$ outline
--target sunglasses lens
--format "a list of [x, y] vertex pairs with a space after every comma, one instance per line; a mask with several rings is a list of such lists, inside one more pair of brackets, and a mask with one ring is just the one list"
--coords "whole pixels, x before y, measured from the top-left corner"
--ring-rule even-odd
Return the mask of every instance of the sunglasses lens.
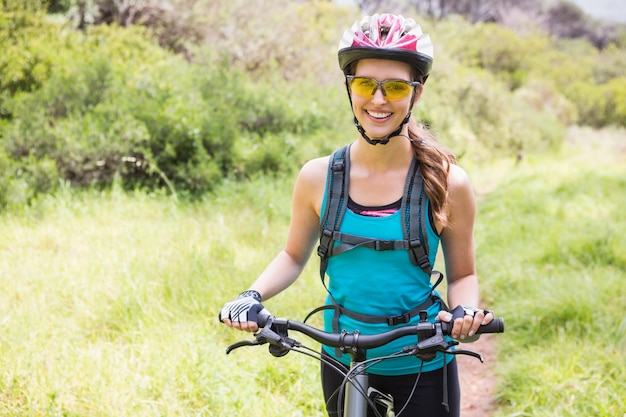
[[[387, 80], [382, 83], [381, 86], [387, 100], [399, 100], [408, 97], [411, 93], [413, 87], [406, 82], [399, 80]], [[356, 94], [365, 98], [372, 98], [374, 95], [379, 84], [376, 80], [364, 77], [354, 77], [350, 83], [351, 90]]]
[[376, 81], [370, 78], [358, 77], [354, 77], [351, 82], [350, 87], [352, 91], [360, 96], [367, 98], [373, 97], [378, 84]]
[[383, 89], [386, 93], [386, 98], [389, 100], [396, 100], [404, 98], [410, 95], [412, 90], [412, 86], [405, 82], [399, 81], [387, 81], [382, 84]]

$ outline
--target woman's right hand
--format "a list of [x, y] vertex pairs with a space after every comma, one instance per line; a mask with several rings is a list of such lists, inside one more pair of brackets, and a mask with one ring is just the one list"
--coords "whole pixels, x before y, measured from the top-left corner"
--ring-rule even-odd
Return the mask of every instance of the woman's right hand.
[[257, 322], [257, 316], [264, 308], [259, 300], [246, 291], [247, 292], [242, 293], [233, 301], [226, 303], [221, 310], [218, 316], [220, 321], [231, 327], [250, 332], [256, 332], [259, 328]]

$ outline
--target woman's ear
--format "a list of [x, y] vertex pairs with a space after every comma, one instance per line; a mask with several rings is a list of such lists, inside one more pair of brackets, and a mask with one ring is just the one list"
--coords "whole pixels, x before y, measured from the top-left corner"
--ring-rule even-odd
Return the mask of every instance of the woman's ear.
[[422, 83], [416, 88], [415, 93], [412, 105], [415, 105], [420, 98], [424, 88]]

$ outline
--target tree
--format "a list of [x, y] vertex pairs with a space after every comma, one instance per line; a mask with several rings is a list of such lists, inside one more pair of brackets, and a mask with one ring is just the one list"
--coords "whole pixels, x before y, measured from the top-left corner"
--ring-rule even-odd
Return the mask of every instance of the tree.
[[565, 2], [558, 2], [547, 10], [547, 16], [546, 23], [548, 32], [553, 35], [560, 38], [570, 38], [587, 37], [588, 33], [588, 20], [582, 9], [573, 3]]
[[471, 22], [501, 22], [513, 11], [519, 14], [519, 11], [523, 11], [533, 17], [542, 8], [538, 0], [412, 0], [411, 3], [417, 10], [437, 19], [442, 19], [450, 15], [455, 14], [461, 15]]

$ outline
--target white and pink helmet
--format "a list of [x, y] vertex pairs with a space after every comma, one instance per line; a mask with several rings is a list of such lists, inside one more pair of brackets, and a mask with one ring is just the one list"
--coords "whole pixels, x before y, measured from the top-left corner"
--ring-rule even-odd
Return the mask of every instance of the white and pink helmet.
[[433, 59], [433, 46], [428, 34], [423, 34], [420, 26], [412, 19], [406, 19], [400, 15], [384, 14], [375, 14], [371, 16], [365, 16], [344, 32], [338, 47], [338, 56], [340, 68], [347, 74], [352, 62], [367, 58], [396, 60], [407, 63], [417, 70], [422, 83], [426, 80], [431, 70]]

